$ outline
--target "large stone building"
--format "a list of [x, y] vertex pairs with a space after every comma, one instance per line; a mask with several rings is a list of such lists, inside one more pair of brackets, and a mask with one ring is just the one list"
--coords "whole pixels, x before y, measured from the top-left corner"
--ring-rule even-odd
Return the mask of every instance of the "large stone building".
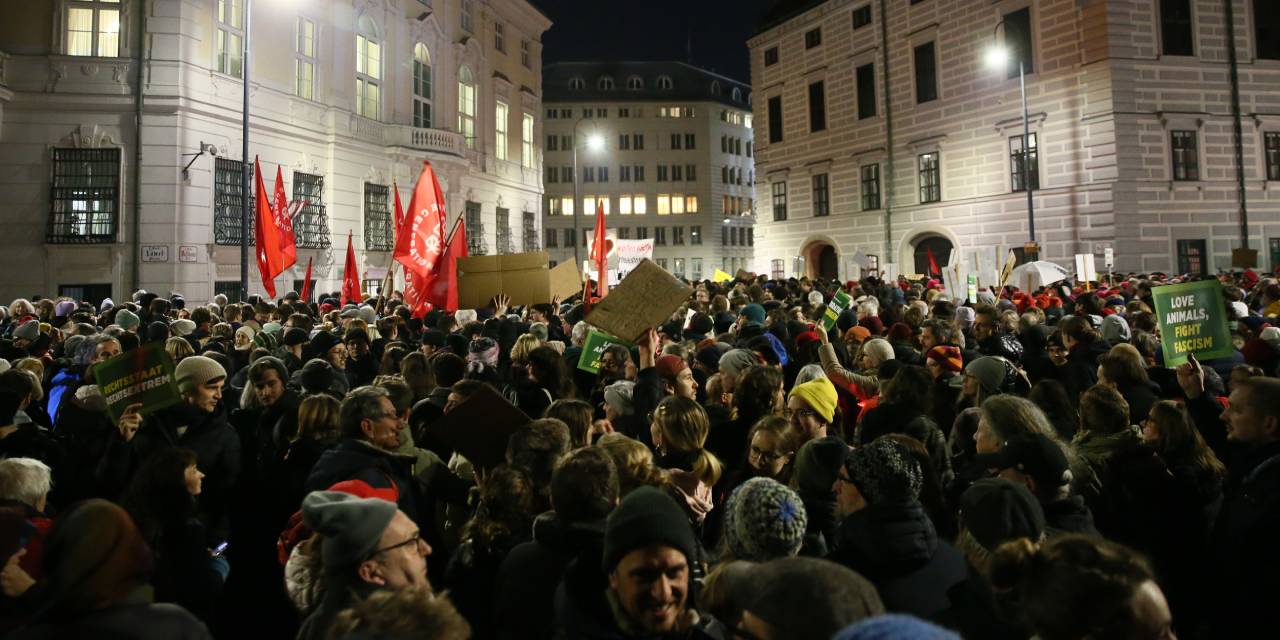
[[[0, 176], [6, 196], [0, 204], [0, 298], [64, 293], [95, 298], [127, 295], [133, 288], [180, 291], [196, 301], [238, 290], [240, 263], [242, 42], [250, 28], [250, 156], [259, 156], [268, 191], [280, 167], [289, 197], [307, 202], [295, 219], [299, 263], [276, 280], [281, 291], [298, 286], [310, 257], [321, 292], [339, 287], [347, 237], [351, 233], [367, 291], [391, 261], [391, 186], [397, 182], [406, 204], [423, 159], [431, 160], [440, 177], [450, 220], [466, 215], [473, 253], [513, 251], [538, 246], [541, 213], [541, 36], [551, 23], [526, 0], [257, 0], [246, 15], [246, 0], [59, 0], [36, 3], [5, 0], [0, 30]], [[250, 291], [263, 290], [251, 252]]]
[[[1233, 0], [1241, 133], [1242, 178], [1237, 173], [1227, 21], [1222, 0], [797, 0], [781, 3], [749, 41], [755, 101], [760, 237], [756, 265], [765, 272], [853, 277], [863, 269], [895, 267], [902, 273], [926, 273], [930, 252], [944, 266], [952, 252], [988, 281], [1008, 250], [1022, 251], [1030, 236], [1025, 183], [1033, 184], [1035, 237], [1041, 258], [1069, 265], [1077, 254], [1114, 252], [1117, 270], [1212, 271], [1231, 267], [1232, 249], [1242, 245], [1241, 192], [1247, 197], [1247, 239], [1263, 268], [1280, 266], [1280, 36], [1280, 4], [1270, 0]], [[1025, 69], [1030, 135], [1030, 176], [1023, 169], [1023, 116], [1019, 88], [1019, 60]], [[997, 43], [1008, 45], [1011, 59], [1003, 68], [986, 63], [986, 53]]]
[[[588, 259], [586, 239], [593, 231], [598, 202], [604, 202], [609, 236], [624, 239], [654, 239], [654, 261], [676, 275], [691, 279], [710, 278], [716, 268], [732, 273], [751, 264], [755, 241], [754, 224], [751, 93], [748, 85], [680, 62], [568, 62], [546, 65], [543, 78], [546, 142], [544, 244], [556, 261]], [[577, 149], [577, 206], [574, 197], [574, 145]]]

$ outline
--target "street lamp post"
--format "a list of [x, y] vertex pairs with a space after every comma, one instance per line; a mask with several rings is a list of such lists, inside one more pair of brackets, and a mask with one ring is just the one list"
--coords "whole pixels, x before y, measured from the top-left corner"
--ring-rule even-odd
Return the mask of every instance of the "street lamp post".
[[250, 28], [251, 0], [244, 0], [243, 13], [244, 36], [242, 55], [242, 161], [242, 201], [240, 259], [240, 285], [241, 301], [247, 300], [249, 288], [248, 280], [249, 238], [251, 224], [250, 203], [257, 201], [252, 196], [250, 175], [251, 167], [248, 161], [249, 149], [249, 100], [250, 44], [251, 32]]
[[[573, 207], [574, 255], [575, 265], [581, 266], [579, 247], [582, 241], [579, 231], [579, 218], [581, 214], [578, 209], [580, 204], [579, 195], [579, 175], [578, 152], [579, 147], [578, 126], [587, 119], [584, 115], [575, 122], [573, 129]], [[597, 134], [592, 134], [587, 140], [587, 148], [592, 151], [599, 151], [604, 147], [603, 139]]]
[[[1027, 201], [1029, 241], [1029, 246], [1035, 246], [1035, 226], [1033, 192], [1031, 168], [1031, 151], [1029, 131], [1029, 114], [1025, 82], [1025, 61], [1019, 56], [1018, 67], [1023, 126], [1022, 151], [1020, 161]], [[990, 67], [1007, 70], [1009, 54], [1007, 47], [998, 44], [994, 44], [987, 54], [987, 62]], [[1005, 21], [1001, 20], [996, 26], [993, 32], [993, 42], [1001, 26], [1005, 26]]]

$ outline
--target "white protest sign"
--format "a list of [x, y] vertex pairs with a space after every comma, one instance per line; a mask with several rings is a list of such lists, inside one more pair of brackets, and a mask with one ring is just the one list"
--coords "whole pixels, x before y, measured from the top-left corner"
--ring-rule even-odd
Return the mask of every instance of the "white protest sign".
[[1077, 282], [1082, 283], [1096, 280], [1095, 261], [1093, 254], [1075, 254], [1076, 278]]

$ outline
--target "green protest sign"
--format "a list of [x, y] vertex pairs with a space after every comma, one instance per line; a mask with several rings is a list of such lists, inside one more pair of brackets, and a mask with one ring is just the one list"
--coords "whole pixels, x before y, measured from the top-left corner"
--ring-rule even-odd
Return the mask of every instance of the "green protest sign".
[[1157, 287], [1152, 290], [1152, 296], [1158, 320], [1165, 367], [1173, 368], [1186, 362], [1190, 353], [1200, 359], [1206, 360], [1230, 355], [1234, 349], [1228, 324], [1221, 283], [1215, 279], [1181, 284]]
[[826, 331], [830, 332], [834, 326], [840, 314], [849, 308], [852, 302], [851, 297], [843, 291], [838, 291], [834, 296], [832, 300], [827, 306], [822, 319], [823, 324]]
[[589, 330], [577, 367], [581, 370], [594, 374], [599, 374], [600, 361], [604, 351], [613, 345], [620, 345], [630, 349], [634, 345], [614, 337], [606, 333], [594, 330]]
[[113, 422], [118, 422], [126, 407], [139, 402], [143, 405], [139, 412], [144, 415], [175, 404], [181, 400], [174, 378], [174, 365], [163, 344], [158, 342], [143, 346], [98, 364], [91, 370], [106, 401]]

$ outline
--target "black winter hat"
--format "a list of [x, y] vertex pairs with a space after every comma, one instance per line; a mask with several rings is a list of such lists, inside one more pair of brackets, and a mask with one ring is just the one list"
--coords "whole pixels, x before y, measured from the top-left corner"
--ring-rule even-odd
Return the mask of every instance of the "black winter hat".
[[999, 478], [979, 479], [962, 494], [960, 502], [960, 517], [963, 525], [984, 548], [993, 551], [1003, 543], [1025, 537], [1037, 543], [1045, 532], [1046, 522], [1042, 507], [1037, 500], [1024, 485]]
[[606, 572], [612, 571], [623, 557], [634, 550], [656, 544], [661, 544], [674, 548], [684, 554], [687, 561], [693, 562], [697, 543], [687, 517], [683, 511], [667, 493], [652, 487], [641, 487], [628, 494], [607, 518], [604, 538], [603, 567]]
[[334, 381], [334, 370], [328, 362], [320, 359], [312, 359], [303, 366], [300, 373], [300, 381], [304, 391], [311, 394], [322, 393], [331, 389]]
[[446, 334], [438, 329], [430, 329], [422, 333], [422, 344], [432, 346], [438, 348], [445, 346], [446, 340]]
[[287, 330], [284, 334], [282, 342], [283, 346], [292, 346], [304, 344], [308, 343], [308, 335], [306, 331], [300, 328], [294, 327]]
[[331, 349], [339, 343], [338, 338], [332, 334], [325, 331], [319, 331], [310, 339], [310, 345], [314, 354], [318, 357], [323, 358], [328, 352]]

